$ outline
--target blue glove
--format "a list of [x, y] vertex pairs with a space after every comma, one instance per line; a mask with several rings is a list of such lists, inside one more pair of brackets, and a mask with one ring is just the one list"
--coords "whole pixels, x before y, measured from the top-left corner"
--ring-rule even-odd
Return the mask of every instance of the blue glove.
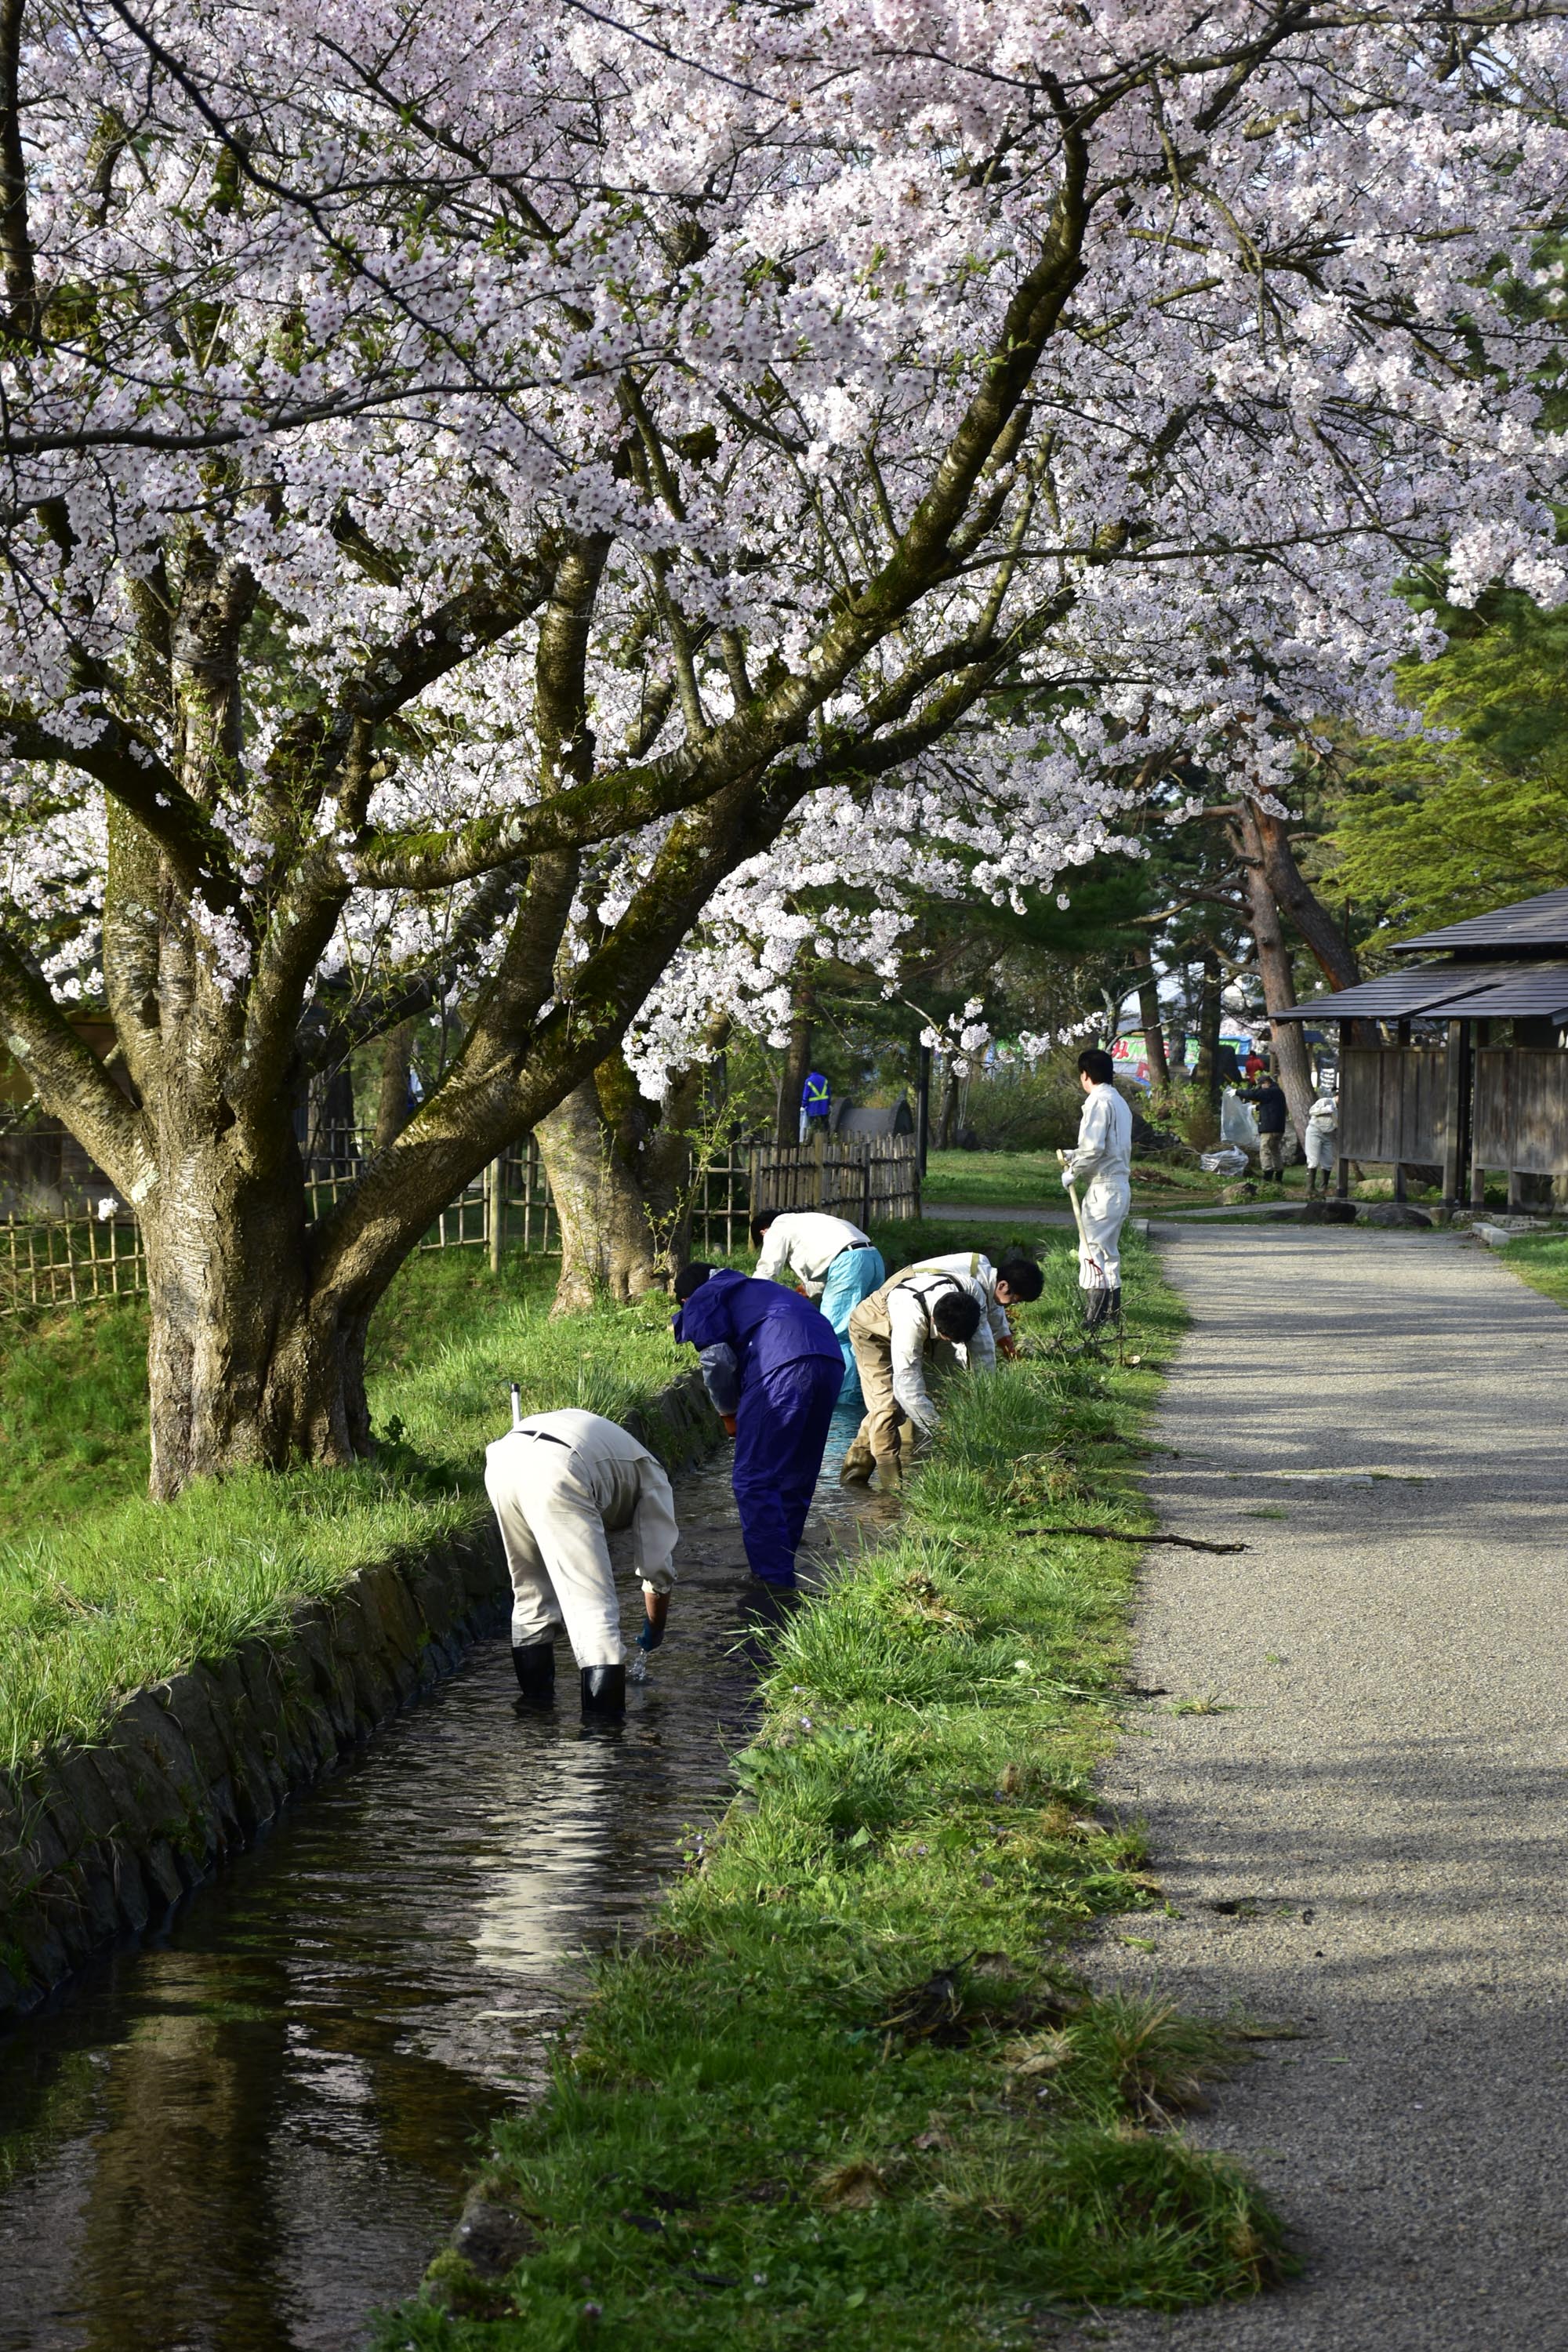
[[661, 1626], [656, 1627], [648, 1621], [636, 1638], [637, 1646], [647, 1654], [657, 1649], [662, 1643], [665, 1629]]

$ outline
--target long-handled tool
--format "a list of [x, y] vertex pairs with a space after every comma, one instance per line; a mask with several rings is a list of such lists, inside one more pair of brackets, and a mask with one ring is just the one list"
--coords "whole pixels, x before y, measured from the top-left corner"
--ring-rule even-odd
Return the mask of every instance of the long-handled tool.
[[510, 1391], [511, 1412], [511, 1425], [514, 1432], [522, 1427], [522, 1414], [521, 1402], [521, 1385], [514, 1381], [510, 1385]]
[[[1073, 1179], [1069, 1176], [1067, 1187], [1072, 1208], [1080, 1244], [1084, 1244], [1085, 1239], [1081, 1206]], [[1068, 1156], [1065, 1150], [1058, 1150], [1057, 1156], [1061, 1166], [1067, 1167]]]

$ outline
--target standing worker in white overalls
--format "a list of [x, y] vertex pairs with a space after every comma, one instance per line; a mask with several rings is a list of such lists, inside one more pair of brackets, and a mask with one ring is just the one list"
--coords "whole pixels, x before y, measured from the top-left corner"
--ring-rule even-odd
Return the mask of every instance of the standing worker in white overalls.
[[1131, 1110], [1114, 1085], [1114, 1065], [1109, 1052], [1089, 1048], [1079, 1055], [1078, 1067], [1085, 1098], [1076, 1150], [1063, 1154], [1063, 1188], [1079, 1192], [1079, 1284], [1085, 1294], [1085, 1322], [1089, 1330], [1121, 1313], [1120, 1237], [1131, 1203]]
[[1340, 1110], [1335, 1073], [1325, 1071], [1320, 1075], [1318, 1094], [1310, 1106], [1303, 1140], [1308, 1169], [1308, 1199], [1315, 1197], [1321, 1173], [1324, 1198], [1328, 1198], [1338, 1155]]

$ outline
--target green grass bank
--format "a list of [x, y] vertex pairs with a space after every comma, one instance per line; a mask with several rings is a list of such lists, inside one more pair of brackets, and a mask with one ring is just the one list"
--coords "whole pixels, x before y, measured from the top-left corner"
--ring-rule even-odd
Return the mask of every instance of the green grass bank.
[[[479, 2193], [519, 2219], [531, 2250], [499, 2280], [444, 2254], [424, 2301], [386, 2319], [381, 2352], [553, 2352], [592, 2341], [706, 2351], [834, 2345], [866, 2352], [965, 2352], [977, 2344], [1032, 2344], [1047, 2314], [1089, 2303], [1169, 2307], [1257, 2292], [1283, 2267], [1278, 2224], [1243, 2175], [1184, 2140], [1178, 2121], [1235, 2046], [1149, 1996], [1089, 1999], [1073, 1979], [1070, 1941], [1087, 1920], [1156, 1900], [1133, 1835], [1105, 1828], [1092, 1813], [1092, 1772], [1115, 1738], [1142, 1501], [1138, 1434], [1182, 1318], [1149, 1253], [1136, 1249], [1129, 1273], [1138, 1370], [1032, 1357], [950, 1397], [938, 1453], [911, 1483], [897, 1532], [795, 1613], [777, 1640], [758, 1737], [738, 1761], [739, 1793], [638, 1944], [607, 1965], [545, 2101], [498, 2126]], [[1047, 1297], [1027, 1321], [1042, 1336], [1074, 1317], [1073, 1262], [1053, 1244]], [[1085, 1522], [1126, 1529], [1126, 1544], [1070, 1534]]]
[[146, 1500], [145, 1312], [132, 1302], [84, 1308], [11, 1337], [0, 1362], [0, 1767], [61, 1741], [91, 1741], [120, 1698], [194, 1662], [224, 1657], [250, 1635], [280, 1630], [294, 1601], [329, 1596], [368, 1564], [436, 1543], [482, 1512], [483, 1445], [508, 1424], [507, 1381], [519, 1379], [528, 1409], [579, 1402], [615, 1417], [647, 1402], [680, 1370], [663, 1302], [551, 1324], [547, 1318], [554, 1269], [545, 1261], [518, 1259], [493, 1278], [477, 1252], [420, 1256], [400, 1276], [374, 1328], [370, 1394], [381, 1458], [348, 1470], [308, 1470], [199, 1483], [170, 1506]]
[[[483, 1446], [508, 1423], [507, 1381], [519, 1379], [527, 1410], [576, 1403], [615, 1418], [647, 1403], [694, 1359], [673, 1346], [662, 1295], [626, 1308], [549, 1321], [557, 1262], [513, 1255], [494, 1276], [477, 1249], [420, 1255], [403, 1269], [372, 1327], [368, 1387], [380, 1457], [353, 1469], [251, 1475], [199, 1485], [168, 1507], [147, 1501], [146, 1314], [140, 1301], [109, 1302], [7, 1328], [0, 1343], [0, 1769], [60, 1741], [90, 1741], [125, 1694], [281, 1627], [294, 1601], [329, 1596], [370, 1563], [436, 1543], [483, 1512]], [[881, 1235], [890, 1264], [977, 1238], [970, 1229], [930, 1223], [888, 1227]]]

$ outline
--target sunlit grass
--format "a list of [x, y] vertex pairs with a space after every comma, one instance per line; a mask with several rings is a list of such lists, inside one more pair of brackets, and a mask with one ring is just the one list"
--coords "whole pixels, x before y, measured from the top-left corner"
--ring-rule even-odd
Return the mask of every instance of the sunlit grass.
[[1548, 1237], [1525, 1236], [1511, 1243], [1500, 1253], [1504, 1264], [1525, 1282], [1559, 1305], [1568, 1307], [1568, 1236], [1554, 1235]]

